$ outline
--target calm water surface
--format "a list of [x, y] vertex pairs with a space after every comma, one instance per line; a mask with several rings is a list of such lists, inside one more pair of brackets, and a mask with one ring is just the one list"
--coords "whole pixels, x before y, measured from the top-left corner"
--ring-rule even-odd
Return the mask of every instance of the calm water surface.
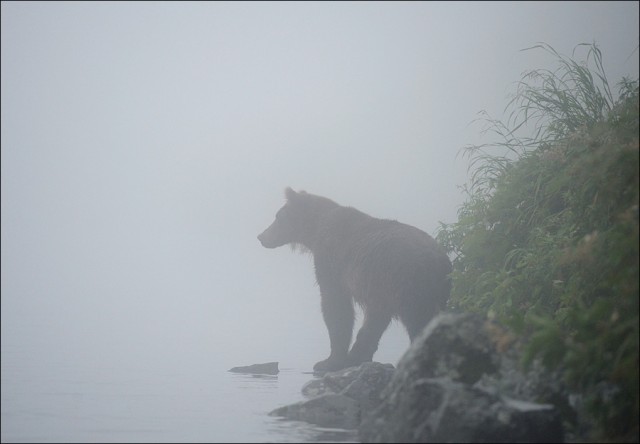
[[2, 350], [1, 442], [317, 442], [358, 442], [355, 432], [318, 428], [304, 423], [269, 417], [267, 413], [277, 407], [302, 400], [301, 386], [314, 377], [306, 369], [281, 367], [280, 375], [261, 377], [230, 373], [223, 367], [194, 370], [192, 365], [144, 366], [138, 368], [120, 363], [109, 366], [49, 364], [44, 366], [28, 360], [23, 353]]

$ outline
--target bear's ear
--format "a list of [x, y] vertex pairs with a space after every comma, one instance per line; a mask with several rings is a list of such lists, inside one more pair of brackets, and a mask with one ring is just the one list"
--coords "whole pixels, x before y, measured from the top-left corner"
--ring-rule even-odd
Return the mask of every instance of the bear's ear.
[[298, 193], [295, 192], [291, 187], [287, 187], [285, 190], [285, 196], [288, 202], [289, 201], [293, 201], [298, 197]]

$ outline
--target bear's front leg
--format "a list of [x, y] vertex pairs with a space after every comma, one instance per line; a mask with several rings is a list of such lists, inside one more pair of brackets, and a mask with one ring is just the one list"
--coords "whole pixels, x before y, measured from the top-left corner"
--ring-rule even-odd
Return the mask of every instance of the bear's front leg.
[[348, 366], [348, 352], [352, 337], [355, 314], [353, 304], [351, 299], [335, 291], [321, 287], [322, 298], [321, 302], [323, 317], [328, 330], [330, 340], [331, 352], [328, 358], [315, 364], [313, 370], [320, 371], [332, 371], [339, 370]]
[[324, 372], [328, 372], [340, 370], [344, 368], [348, 367], [347, 360], [347, 355], [337, 357], [332, 355], [328, 358], [324, 360], [318, 362], [313, 366], [314, 371], [323, 373]]

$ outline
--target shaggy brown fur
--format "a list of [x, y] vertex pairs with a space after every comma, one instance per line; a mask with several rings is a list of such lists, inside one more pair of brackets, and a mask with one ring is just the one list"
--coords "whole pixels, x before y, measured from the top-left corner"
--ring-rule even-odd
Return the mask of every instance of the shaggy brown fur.
[[[285, 192], [287, 203], [276, 213], [276, 220], [258, 238], [264, 247], [274, 248], [287, 244], [300, 245], [313, 254], [317, 281], [320, 288], [322, 312], [330, 337], [331, 352], [328, 358], [315, 364], [314, 369], [320, 371], [332, 371], [372, 360], [380, 339], [393, 318], [399, 319], [404, 325], [412, 341], [433, 316], [444, 308], [450, 291], [449, 273], [452, 269], [450, 261], [432, 237], [417, 228], [391, 220], [378, 219], [367, 215], [353, 208], [341, 206], [329, 199], [287, 188]], [[364, 309], [364, 322], [350, 351], [354, 320], [354, 301]]]

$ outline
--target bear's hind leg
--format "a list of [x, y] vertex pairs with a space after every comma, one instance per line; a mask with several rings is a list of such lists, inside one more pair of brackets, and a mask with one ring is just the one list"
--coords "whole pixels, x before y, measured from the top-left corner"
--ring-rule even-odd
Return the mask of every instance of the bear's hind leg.
[[349, 366], [355, 366], [364, 362], [368, 362], [372, 361], [374, 355], [377, 350], [380, 339], [392, 320], [392, 315], [388, 312], [380, 310], [365, 310], [365, 316], [363, 324], [358, 333], [354, 344], [349, 353], [348, 362]]
[[425, 325], [413, 323], [404, 323], [403, 321], [403, 323], [408, 334], [410, 339], [411, 344], [417, 336], [421, 333]]
[[409, 336], [411, 343], [419, 335], [428, 323], [428, 322], [438, 311], [432, 307], [427, 307], [422, 310], [417, 309], [411, 310], [402, 310], [400, 313], [400, 320], [404, 326]]

